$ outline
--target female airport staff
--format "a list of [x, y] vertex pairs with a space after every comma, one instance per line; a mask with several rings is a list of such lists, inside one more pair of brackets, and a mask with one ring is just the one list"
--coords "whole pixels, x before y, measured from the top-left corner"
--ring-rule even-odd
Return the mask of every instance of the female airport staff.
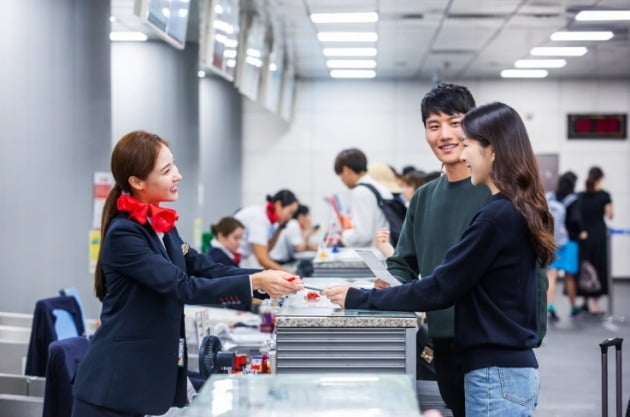
[[325, 290], [324, 294], [337, 304], [350, 308], [421, 311], [440, 309], [455, 304], [455, 342], [462, 355], [465, 378], [465, 404], [467, 417], [531, 416], [535, 407], [539, 386], [536, 359], [532, 349], [539, 344], [537, 325], [537, 267], [548, 265], [554, 257], [553, 220], [548, 210], [537, 165], [523, 121], [513, 109], [503, 103], [491, 103], [472, 110], [463, 118], [464, 148], [461, 157], [471, 169], [471, 180], [474, 185], [486, 184], [493, 194], [492, 201], [475, 215], [460, 241], [447, 252], [443, 261], [430, 276], [406, 284], [385, 289], [363, 290], [345, 287], [335, 287]]
[[226, 265], [239, 266], [242, 255], [238, 250], [241, 244], [244, 232], [244, 225], [236, 218], [229, 216], [224, 217], [216, 224], [211, 225], [211, 230], [214, 236], [210, 244], [211, 246], [208, 252], [209, 256], [216, 262]]
[[[199, 254], [181, 239], [174, 224], [178, 217], [174, 210], [160, 207], [159, 203], [177, 200], [180, 175], [166, 142], [156, 135], [141, 131], [134, 131], [121, 138], [112, 152], [111, 168], [116, 184], [107, 198], [103, 212], [101, 232], [103, 236], [95, 276], [96, 295], [102, 302], [101, 325], [90, 342], [87, 353], [79, 367], [74, 384], [73, 417], [136, 416], [163, 414], [172, 406], [180, 407], [186, 404], [186, 372], [187, 366], [183, 309], [185, 303], [212, 304], [250, 304], [253, 290], [262, 290], [275, 297], [300, 290], [301, 282], [288, 282], [286, 273], [279, 271], [258, 272], [215, 264], [208, 256]], [[222, 277], [226, 278], [205, 279], [200, 277]]]
[[267, 195], [267, 205], [257, 205], [246, 207], [238, 211], [234, 216], [245, 225], [245, 234], [240, 249], [242, 256], [242, 267], [261, 267], [271, 269], [284, 269], [281, 265], [270, 258], [269, 253], [274, 246], [282, 230], [291, 219], [298, 208], [298, 200], [291, 190], [282, 189], [272, 196]]

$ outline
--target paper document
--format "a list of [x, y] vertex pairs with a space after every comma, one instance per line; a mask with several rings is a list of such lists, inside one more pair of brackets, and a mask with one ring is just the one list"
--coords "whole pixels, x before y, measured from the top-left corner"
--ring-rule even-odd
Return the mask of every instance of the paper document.
[[401, 284], [387, 269], [385, 264], [369, 249], [355, 249], [356, 254], [361, 258], [375, 276], [376, 277], [381, 279], [388, 283], [392, 286], [396, 286]]

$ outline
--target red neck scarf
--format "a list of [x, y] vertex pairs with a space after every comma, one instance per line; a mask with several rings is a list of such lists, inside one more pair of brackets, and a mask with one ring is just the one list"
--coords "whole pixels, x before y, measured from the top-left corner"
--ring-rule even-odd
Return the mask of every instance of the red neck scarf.
[[236, 253], [233, 253], [233, 261], [236, 266], [239, 266], [242, 256], [242, 254], [238, 252], [234, 252]]
[[279, 221], [279, 217], [275, 210], [275, 204], [271, 202], [267, 202], [266, 207], [266, 213], [269, 220], [272, 224], [274, 224]]
[[144, 203], [133, 197], [123, 193], [117, 200], [117, 210], [130, 213], [129, 218], [133, 219], [143, 226], [150, 216], [152, 228], [159, 233], [165, 233], [170, 231], [174, 226], [175, 222], [178, 218], [176, 211], [168, 208], [162, 208], [153, 204]]

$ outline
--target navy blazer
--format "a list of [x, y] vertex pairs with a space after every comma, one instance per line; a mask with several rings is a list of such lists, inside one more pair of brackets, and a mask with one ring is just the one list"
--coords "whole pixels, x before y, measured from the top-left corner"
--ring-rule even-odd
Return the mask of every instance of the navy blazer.
[[[125, 412], [156, 415], [163, 414], [171, 405], [180, 407], [186, 404], [186, 352], [184, 343], [184, 367], [177, 366], [179, 339], [185, 338], [184, 319], [184, 304], [250, 304], [252, 297], [249, 274], [258, 271], [226, 266], [215, 263], [205, 254], [200, 254], [183, 242], [175, 228], [164, 235], [162, 243], [149, 224], [141, 225], [127, 218], [128, 213], [120, 213], [112, 219], [103, 241], [101, 262], [106, 282], [107, 293], [103, 302], [101, 317], [102, 324], [91, 340], [88, 351], [77, 372], [74, 389], [74, 397], [90, 404]], [[208, 279], [199, 277], [229, 277]]]
[[208, 254], [214, 262], [219, 263], [224, 265], [228, 265], [237, 266], [234, 262], [232, 258], [227, 255], [224, 250], [216, 247], [212, 247], [208, 250]]

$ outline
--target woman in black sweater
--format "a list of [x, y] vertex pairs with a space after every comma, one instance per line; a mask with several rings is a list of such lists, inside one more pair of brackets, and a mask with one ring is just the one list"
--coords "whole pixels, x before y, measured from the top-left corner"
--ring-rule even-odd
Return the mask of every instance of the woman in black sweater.
[[501, 103], [493, 103], [471, 110], [463, 120], [464, 148], [461, 158], [470, 167], [472, 185], [487, 184], [493, 195], [491, 202], [476, 214], [459, 242], [448, 251], [443, 261], [430, 276], [406, 284], [385, 289], [364, 290], [343, 286], [326, 289], [323, 293], [335, 303], [347, 308], [416, 311], [436, 310], [455, 304], [455, 341], [462, 358], [465, 374], [466, 413], [468, 417], [485, 416], [530, 416], [535, 408], [539, 386], [536, 359], [532, 349], [540, 343], [537, 328], [537, 269], [549, 264], [554, 257], [553, 220], [549, 212], [539, 176], [538, 166], [523, 122], [513, 108]]

